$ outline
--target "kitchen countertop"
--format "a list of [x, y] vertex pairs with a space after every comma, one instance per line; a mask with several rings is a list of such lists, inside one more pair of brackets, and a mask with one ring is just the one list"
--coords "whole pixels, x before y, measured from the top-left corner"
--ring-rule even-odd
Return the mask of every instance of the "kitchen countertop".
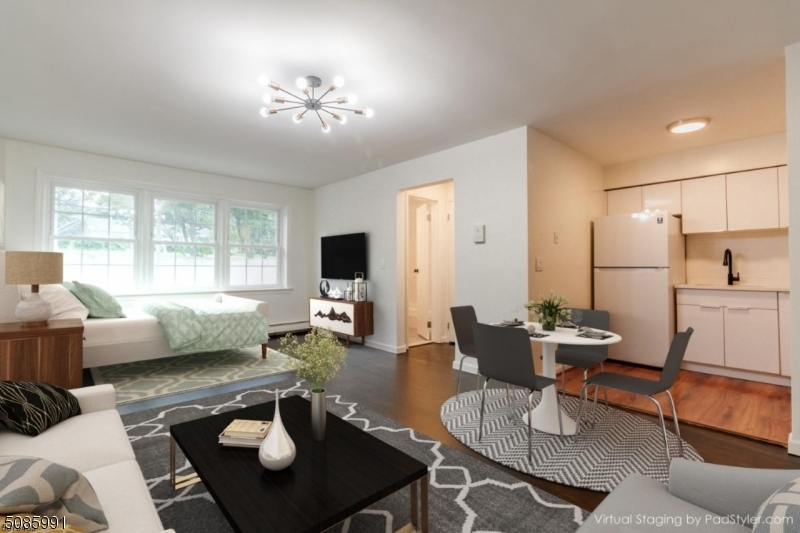
[[675, 285], [676, 289], [714, 290], [739, 291], [770, 292], [789, 292], [789, 287], [771, 286], [761, 286], [739, 285], [735, 285], [731, 286], [727, 285], [703, 285], [683, 284]]

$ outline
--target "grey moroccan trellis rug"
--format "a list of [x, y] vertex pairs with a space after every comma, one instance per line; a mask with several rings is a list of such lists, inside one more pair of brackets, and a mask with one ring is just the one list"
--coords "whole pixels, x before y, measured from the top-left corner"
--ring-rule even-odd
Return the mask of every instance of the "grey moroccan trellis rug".
[[[609, 492], [631, 473], [637, 472], [663, 482], [668, 482], [668, 466], [661, 427], [640, 417], [598, 402], [594, 427], [584, 423], [578, 437], [565, 437], [532, 431], [533, 461], [528, 460], [528, 440], [527, 426], [520, 420], [528, 406], [526, 392], [518, 389], [513, 392], [513, 416], [509, 417], [509, 406], [504, 389], [487, 389], [483, 439], [478, 441], [478, 431], [481, 394], [477, 391], [461, 394], [460, 398], [451, 397], [441, 407], [441, 419], [448, 431], [464, 444], [484, 456], [516, 470], [559, 483], [598, 491]], [[561, 403], [564, 409], [573, 419], [577, 417], [578, 398], [568, 397]], [[684, 441], [684, 458], [699, 461], [703, 460], [697, 451]], [[671, 457], [678, 457], [678, 439], [673, 433], [667, 432]], [[537, 405], [542, 393], [534, 392], [532, 404]], [[582, 418], [586, 421], [586, 410]]]
[[[438, 533], [483, 531], [502, 532], [542, 531], [557, 533], [575, 531], [587, 516], [585, 511], [475, 459], [454, 450], [435, 440], [338, 396], [328, 396], [328, 410], [430, 466], [430, 530]], [[303, 381], [294, 379], [267, 386], [125, 415], [123, 421], [165, 528], [174, 528], [177, 533], [208, 531], [222, 533], [232, 531], [202, 483], [175, 492], [170, 486], [168, 476], [169, 462], [168, 457], [169, 425], [273, 400], [275, 390], [282, 390], [282, 397], [298, 394], [309, 397]], [[392, 532], [409, 522], [409, 495], [407, 490], [401, 490], [348, 520], [335, 530], [341, 533], [379, 533]], [[191, 467], [179, 452], [178, 462], [181, 473], [191, 471]], [[254, 469], [259, 467], [254, 449]]]
[[291, 372], [287, 356], [269, 348], [266, 360], [262, 359], [260, 346], [255, 347], [186, 355], [91, 368], [93, 379], [96, 385], [109, 383], [115, 386], [118, 405], [149, 399], [246, 380]]

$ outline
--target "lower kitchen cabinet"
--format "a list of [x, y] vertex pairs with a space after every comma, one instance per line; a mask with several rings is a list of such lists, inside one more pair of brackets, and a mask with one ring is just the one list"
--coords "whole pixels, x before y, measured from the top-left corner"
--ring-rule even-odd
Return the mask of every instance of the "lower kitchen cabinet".
[[[788, 365], [788, 341], [781, 337], [788, 335], [788, 325], [783, 328], [779, 327], [779, 315], [778, 292], [709, 290], [705, 289], [677, 289], [677, 320], [679, 331], [692, 327], [695, 331], [688, 345], [685, 362], [777, 375], [785, 372], [782, 367]], [[785, 306], [788, 311], [788, 293], [780, 293], [785, 295]], [[781, 318], [788, 323], [789, 318]], [[787, 363], [781, 365], [784, 358]]]
[[791, 326], [790, 303], [790, 294], [787, 292], [780, 292], [778, 296], [779, 322], [779, 338], [781, 374], [785, 376], [790, 376], [791, 364], [790, 366], [791, 356], [790, 336]]
[[739, 307], [726, 307], [724, 311], [725, 337], [725, 366], [738, 369], [775, 374], [780, 374], [778, 315], [777, 309], [759, 309]]
[[723, 308], [718, 306], [678, 304], [678, 331], [684, 331], [690, 327], [694, 328], [685, 356], [684, 361], [721, 366], [725, 366], [725, 337], [723, 321]]

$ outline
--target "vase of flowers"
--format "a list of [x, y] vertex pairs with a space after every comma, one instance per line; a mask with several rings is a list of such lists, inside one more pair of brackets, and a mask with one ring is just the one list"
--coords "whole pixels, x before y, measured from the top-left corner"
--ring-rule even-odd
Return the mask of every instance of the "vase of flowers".
[[307, 381], [311, 386], [311, 402], [312, 438], [317, 441], [324, 440], [327, 414], [326, 405], [325, 385], [329, 380], [334, 378], [345, 365], [347, 351], [336, 336], [330, 331], [322, 328], [314, 328], [304, 337], [304, 342], [300, 343], [294, 335], [288, 334], [281, 340], [280, 344], [282, 353], [291, 357], [290, 364], [296, 371], [297, 376]]
[[557, 323], [570, 320], [571, 316], [570, 309], [565, 307], [568, 303], [568, 299], [562, 296], [558, 296], [554, 291], [551, 291], [550, 297], [546, 298], [540, 294], [539, 301], [529, 301], [525, 306], [531, 313], [535, 313], [540, 324], [545, 331], [555, 331]]

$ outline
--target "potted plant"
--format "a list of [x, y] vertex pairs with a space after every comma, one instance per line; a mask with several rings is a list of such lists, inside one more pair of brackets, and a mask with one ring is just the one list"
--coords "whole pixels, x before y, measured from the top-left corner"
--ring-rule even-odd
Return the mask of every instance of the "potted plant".
[[326, 406], [325, 384], [336, 376], [345, 365], [347, 350], [330, 330], [319, 328], [314, 328], [305, 337], [304, 342], [300, 343], [294, 335], [288, 333], [280, 342], [281, 352], [291, 357], [290, 364], [296, 371], [297, 376], [307, 381], [311, 386], [312, 428], [312, 436], [314, 440], [320, 441], [325, 438]]
[[555, 331], [557, 322], [563, 322], [571, 319], [571, 310], [565, 307], [568, 303], [568, 299], [562, 296], [558, 296], [554, 291], [551, 291], [550, 297], [546, 298], [540, 294], [538, 301], [529, 301], [525, 306], [529, 311], [536, 314], [538, 321], [541, 325], [543, 330], [550, 331]]

